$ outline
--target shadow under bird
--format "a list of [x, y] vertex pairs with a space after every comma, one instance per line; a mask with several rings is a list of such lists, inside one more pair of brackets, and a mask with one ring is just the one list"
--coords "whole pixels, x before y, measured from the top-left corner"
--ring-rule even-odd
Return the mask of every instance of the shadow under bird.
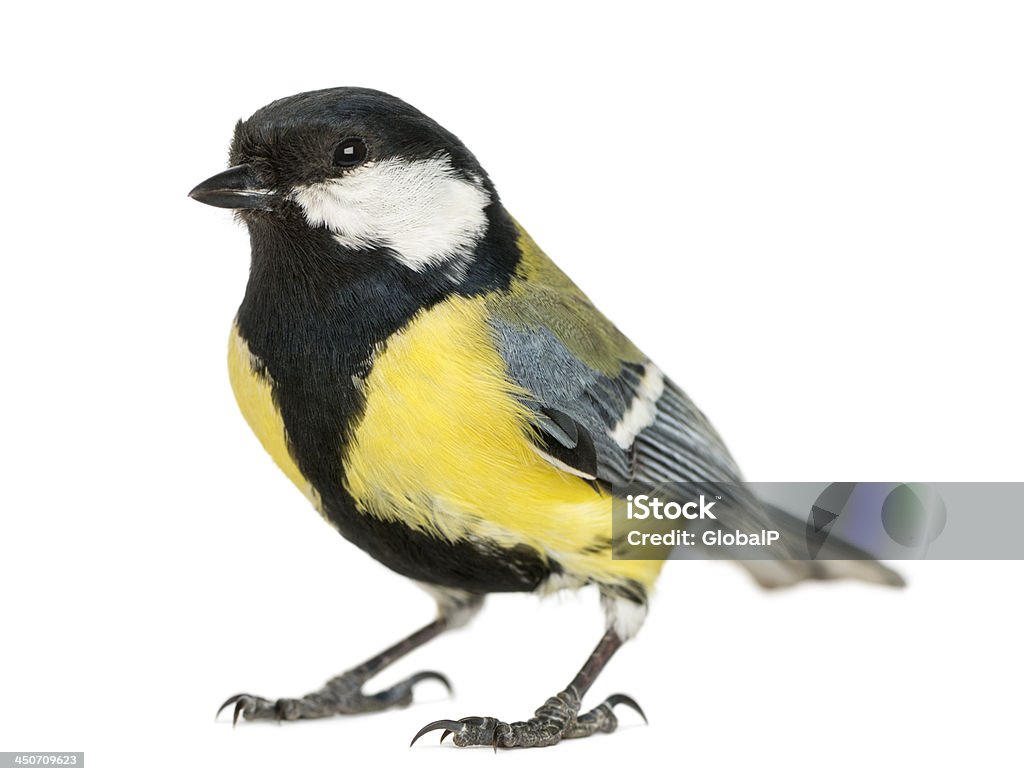
[[[545, 746], [616, 729], [615, 705], [639, 706], [621, 693], [583, 711], [582, 700], [609, 659], [641, 627], [662, 561], [612, 557], [612, 498], [629, 486], [657, 486], [677, 481], [740, 481], [740, 474], [719, 436], [689, 398], [622, 334], [550, 260], [505, 209], [491, 180], [471, 152], [451, 133], [408, 104], [381, 91], [338, 88], [300, 94], [271, 103], [235, 126], [229, 169], [197, 185], [190, 197], [210, 205], [236, 210], [251, 235], [250, 278], [229, 339], [229, 377], [242, 414], [275, 462], [340, 534], [388, 567], [423, 586], [438, 602], [437, 618], [380, 654], [300, 698], [271, 700], [245, 693], [229, 698], [235, 719], [305, 719], [376, 711], [411, 704], [414, 684], [430, 678], [448, 683], [439, 672], [421, 672], [383, 691], [367, 693], [364, 684], [387, 665], [435, 637], [470, 620], [490, 592], [548, 592], [596, 585], [607, 615], [607, 630], [576, 676], [524, 722], [481, 717], [434, 721], [416, 735], [437, 729], [460, 746]], [[815, 562], [779, 556], [777, 561], [738, 561], [765, 587], [843, 576], [896, 585], [899, 576], [872, 560]], [[745, 511], [764, 528], [790, 527], [801, 522], [749, 499]]]

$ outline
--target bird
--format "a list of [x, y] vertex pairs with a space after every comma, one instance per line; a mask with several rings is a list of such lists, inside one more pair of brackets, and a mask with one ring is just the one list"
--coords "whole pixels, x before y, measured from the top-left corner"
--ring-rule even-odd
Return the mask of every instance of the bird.
[[[707, 522], [719, 530], [804, 530], [808, 524], [751, 496], [722, 438], [685, 392], [619, 330], [545, 253], [506, 209], [491, 179], [471, 151], [451, 132], [398, 97], [365, 87], [338, 87], [296, 94], [270, 103], [235, 125], [227, 168], [189, 192], [200, 203], [233, 210], [248, 231], [251, 248], [249, 278], [228, 339], [228, 374], [241, 413], [274, 462], [341, 536], [432, 595], [438, 608], [433, 621], [305, 696], [272, 700], [248, 693], [231, 696], [217, 712], [234, 705], [233, 720], [310, 719], [380, 711], [412, 704], [414, 686], [429, 679], [451, 686], [440, 672], [421, 671], [382, 691], [367, 692], [367, 682], [387, 666], [446, 631], [467, 625], [491, 593], [597, 588], [605, 614], [605, 632], [574, 678], [523, 721], [477, 716], [429, 722], [412, 741], [433, 730], [460, 746], [541, 747], [615, 731], [620, 704], [647, 718], [634, 698], [615, 693], [586, 710], [581, 705], [604, 666], [643, 625], [665, 555], [629, 555], [612, 522], [614, 506], [631, 491], [669, 492], [682, 483], [724, 485], [735, 510]], [[781, 552], [736, 560], [765, 588], [842, 576], [900, 586], [900, 575], [864, 555], [810, 560], [780, 546]], [[675, 313], [663, 313], [666, 327], [679, 328]]]

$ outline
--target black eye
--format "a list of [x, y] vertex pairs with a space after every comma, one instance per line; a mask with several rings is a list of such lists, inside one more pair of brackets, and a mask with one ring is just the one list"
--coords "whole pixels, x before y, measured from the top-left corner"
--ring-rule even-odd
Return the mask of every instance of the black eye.
[[353, 167], [365, 161], [367, 154], [367, 148], [365, 143], [362, 139], [356, 138], [349, 138], [340, 142], [334, 149], [333, 160], [334, 165], [345, 168]]

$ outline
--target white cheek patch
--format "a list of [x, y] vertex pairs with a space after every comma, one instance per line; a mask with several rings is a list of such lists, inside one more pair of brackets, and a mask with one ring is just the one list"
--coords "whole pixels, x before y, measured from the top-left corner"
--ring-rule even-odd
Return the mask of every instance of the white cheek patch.
[[416, 270], [441, 262], [465, 257], [487, 230], [484, 208], [490, 204], [490, 195], [479, 181], [468, 181], [456, 172], [448, 156], [413, 161], [390, 159], [369, 163], [338, 178], [294, 188], [290, 196], [302, 207], [307, 222], [313, 227], [326, 227], [341, 245], [355, 250], [382, 247], [390, 248], [405, 265]]

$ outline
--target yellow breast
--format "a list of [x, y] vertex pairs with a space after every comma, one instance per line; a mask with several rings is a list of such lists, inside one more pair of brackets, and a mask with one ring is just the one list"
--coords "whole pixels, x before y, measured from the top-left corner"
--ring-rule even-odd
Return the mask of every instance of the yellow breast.
[[[611, 498], [584, 481], [556, 468], [536, 454], [528, 409], [516, 400], [526, 392], [510, 383], [487, 322], [484, 300], [455, 297], [424, 312], [379, 349], [364, 385], [365, 411], [357, 423], [338, 474], [359, 509], [387, 522], [402, 522], [428, 534], [453, 541], [480, 538], [507, 547], [524, 544], [558, 561], [570, 577], [612, 583], [629, 578], [651, 588], [662, 562], [613, 560], [607, 549], [595, 553], [593, 544], [611, 535]], [[236, 400], [248, 424], [279, 467], [320, 512], [324, 512], [317, 492], [302, 474], [289, 451], [287, 430], [273, 399], [273, 383], [234, 326], [229, 343], [229, 375]]]
[[259, 372], [258, 359], [254, 358], [235, 324], [230, 335], [228, 351], [228, 362], [230, 382], [238, 405], [247, 423], [278, 466], [321, 513], [320, 499], [315, 490], [302, 474], [289, 451], [285, 426], [272, 397], [272, 379], [264, 373]]
[[525, 393], [507, 379], [505, 367], [489, 329], [484, 300], [454, 297], [422, 313], [379, 351], [364, 385], [366, 407], [347, 452], [345, 463], [346, 487], [359, 508], [379, 518], [406, 523], [426, 533], [452, 540], [482, 538], [508, 547], [523, 543], [558, 560], [572, 576], [608, 581], [631, 577], [649, 587], [660, 568], [661, 562], [612, 560], [607, 550], [593, 554], [594, 543], [611, 536], [611, 498], [583, 480], [559, 470], [536, 454], [528, 409], [516, 400]]

